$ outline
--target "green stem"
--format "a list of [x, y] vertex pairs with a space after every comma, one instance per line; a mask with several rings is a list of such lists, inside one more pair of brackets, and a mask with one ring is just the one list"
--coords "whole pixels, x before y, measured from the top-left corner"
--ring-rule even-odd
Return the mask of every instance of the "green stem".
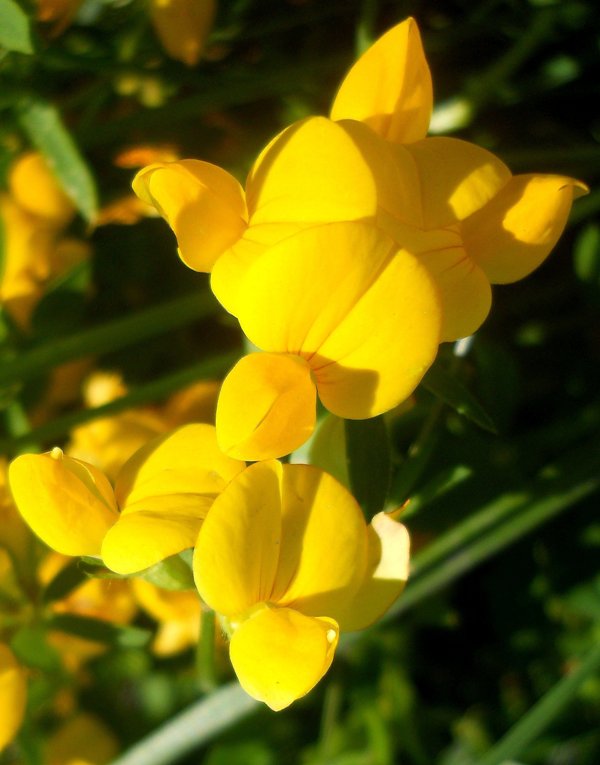
[[47, 343], [21, 355], [5, 365], [0, 370], [0, 386], [30, 378], [56, 365], [75, 359], [117, 350], [204, 318], [212, 314], [216, 307], [216, 302], [209, 292], [204, 293], [188, 295], [142, 311], [130, 317], [115, 320], [98, 327], [88, 329], [73, 335]]
[[564, 677], [534, 705], [488, 753], [479, 763], [479, 765], [501, 765], [517, 756], [523, 755], [524, 751], [558, 716], [567, 705], [573, 700], [583, 683], [589, 678], [600, 672], [600, 643], [598, 643], [587, 654], [576, 669]]
[[201, 625], [200, 638], [197, 648], [197, 668], [201, 687], [204, 692], [213, 691], [217, 685], [217, 678], [215, 662], [215, 635], [216, 623], [214, 611], [203, 607], [201, 611]]
[[112, 762], [111, 765], [169, 765], [208, 741], [260, 707], [260, 703], [246, 694], [235, 681], [220, 688], [205, 698], [200, 700], [178, 715]]
[[229, 353], [215, 357], [136, 388], [128, 394], [96, 408], [80, 410], [48, 423], [16, 437], [0, 441], [0, 452], [11, 453], [29, 443], [44, 443], [64, 437], [75, 427], [99, 418], [113, 416], [127, 410], [159, 401], [179, 390], [199, 380], [219, 376], [237, 360], [239, 353]]

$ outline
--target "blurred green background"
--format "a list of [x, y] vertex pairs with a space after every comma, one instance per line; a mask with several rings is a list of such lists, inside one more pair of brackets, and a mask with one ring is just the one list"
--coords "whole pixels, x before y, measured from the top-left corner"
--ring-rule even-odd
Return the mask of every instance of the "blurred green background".
[[[495, 289], [492, 313], [463, 358], [444, 347], [438, 366], [459, 383], [459, 390], [441, 384], [444, 403], [430, 390], [419, 389], [414, 406], [390, 428], [393, 464], [391, 501], [413, 500], [405, 513], [416, 551], [414, 578], [394, 615], [343, 649], [329, 674], [310, 695], [279, 715], [254, 707], [220, 732], [208, 725], [207, 741], [176, 762], [209, 765], [476, 765], [596, 765], [600, 760], [600, 515], [600, 188], [600, 7], [592, 0], [469, 0], [449, 2], [369, 2], [354, 0], [222, 0], [200, 64], [190, 68], [165, 56], [152, 30], [144, 3], [85, 0], [74, 22], [57, 37], [38, 25], [32, 29], [34, 53], [5, 52], [0, 61], [0, 175], [22, 149], [40, 141], [38, 110], [52, 108], [77, 148], [90, 176], [103, 206], [127, 193], [134, 170], [113, 165], [119, 151], [142, 144], [166, 144], [186, 156], [218, 163], [242, 178], [259, 150], [272, 135], [295, 118], [327, 112], [339, 81], [358, 53], [385, 30], [410, 14], [418, 20], [433, 77], [436, 106], [432, 129], [479, 143], [495, 152], [516, 172], [559, 172], [586, 181], [592, 193], [575, 204], [570, 225], [545, 265], [522, 283]], [[51, 365], [97, 350], [97, 366], [121, 370], [130, 386], [130, 404], [154, 401], [195, 378], [223, 373], [242, 343], [235, 324], [209, 300], [206, 276], [191, 273], [177, 260], [173, 235], [161, 219], [145, 219], [133, 226], [105, 225], [92, 231], [81, 217], [72, 230], [92, 243], [93, 259], [49, 285], [26, 332], [4, 315], [1, 330], [3, 452], [9, 457], [27, 445], [45, 447], [65, 439], [72, 424], [95, 415], [69, 402], [49, 423], [33, 424], [27, 418], [44, 393]], [[120, 649], [89, 664], [89, 681], [80, 698], [81, 707], [99, 714], [127, 749], [203, 694], [191, 653], [162, 661], [139, 649]], [[518, 725], [516, 742], [504, 752], [497, 743]], [[569, 670], [586, 669], [576, 688], [565, 686]], [[482, 410], [494, 422], [495, 434], [476, 425]], [[52, 726], [52, 714], [42, 712], [37, 721], [42, 732]], [[167, 312], [149, 319], [149, 311], [170, 301]], [[90, 328], [101, 328], [97, 346], [89, 346]], [[225, 661], [218, 669], [222, 681], [233, 676]], [[59, 345], [66, 334], [76, 339], [69, 350]], [[546, 695], [546, 705], [528, 713]]]

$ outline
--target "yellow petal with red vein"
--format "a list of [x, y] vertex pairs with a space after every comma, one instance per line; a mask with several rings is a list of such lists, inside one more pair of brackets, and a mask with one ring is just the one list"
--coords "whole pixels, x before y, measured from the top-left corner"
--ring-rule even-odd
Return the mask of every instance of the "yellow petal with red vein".
[[471, 257], [483, 270], [491, 282], [499, 284], [514, 282], [525, 277], [543, 262], [557, 242], [565, 226], [573, 199], [586, 193], [588, 189], [584, 184], [571, 178], [555, 175], [518, 175], [513, 177], [489, 203], [462, 222], [461, 230], [466, 250]]
[[194, 556], [194, 577], [201, 597], [209, 606], [222, 615], [234, 617], [241, 615], [256, 604], [271, 599], [278, 564], [281, 533], [281, 487], [283, 467], [278, 461], [257, 462], [236, 477], [215, 501], [199, 533]]
[[338, 621], [343, 632], [364, 629], [384, 614], [401, 593], [408, 578], [410, 542], [406, 527], [382, 512], [374, 516], [368, 529], [368, 562], [365, 575], [360, 587], [350, 602], [344, 613], [340, 613]]
[[197, 160], [183, 160], [178, 162], [153, 164], [140, 171], [133, 180], [133, 189], [142, 200], [154, 206], [171, 227], [177, 238], [180, 256], [184, 263], [194, 270], [209, 272], [217, 259], [242, 235], [246, 227], [247, 215], [243, 189], [234, 177], [215, 165]]
[[491, 307], [492, 297], [489, 280], [481, 268], [470, 258], [462, 247], [453, 247], [422, 253], [419, 257], [420, 263], [426, 268], [438, 288], [442, 307], [442, 324], [441, 341], [452, 341], [473, 334], [480, 326], [487, 316]]
[[65, 456], [59, 448], [48, 453], [37, 455], [23, 455], [15, 459], [9, 467], [9, 482], [16, 505], [27, 523], [38, 536], [51, 548], [66, 555], [99, 555], [103, 536], [118, 518], [116, 501], [111, 487], [106, 477], [96, 468], [84, 462]]
[[330, 667], [338, 640], [338, 626], [332, 619], [308, 617], [292, 609], [270, 608], [266, 606], [257, 610], [234, 631], [230, 647], [230, 658], [241, 685], [250, 696], [265, 703], [275, 711], [281, 710], [308, 693], [324, 675]]
[[[511, 177], [510, 171], [503, 162], [490, 152], [474, 144], [458, 139], [442, 137], [433, 137], [395, 149], [401, 167], [407, 166], [407, 154], [415, 162], [420, 182], [420, 192], [422, 207], [422, 224], [424, 228], [443, 227], [464, 219], [485, 205], [501, 190]], [[408, 224], [418, 225], [414, 220], [405, 220]]]
[[364, 122], [378, 134], [387, 140], [398, 143], [405, 143], [419, 140], [426, 135], [431, 115], [433, 98], [431, 77], [416, 22], [410, 18], [391, 29], [374, 42], [353, 66], [345, 77], [334, 101], [331, 112], [331, 119], [352, 119]]
[[223, 452], [235, 458], [253, 461], [283, 456], [292, 452], [308, 439], [314, 428], [316, 417], [316, 389], [312, 379], [309, 365], [300, 357], [281, 354], [255, 353], [244, 357], [233, 368], [223, 382], [217, 406], [216, 422], [218, 442]]

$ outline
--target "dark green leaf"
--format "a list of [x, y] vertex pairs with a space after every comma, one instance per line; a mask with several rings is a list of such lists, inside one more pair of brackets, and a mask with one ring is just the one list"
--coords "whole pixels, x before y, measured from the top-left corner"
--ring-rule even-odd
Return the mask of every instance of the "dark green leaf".
[[70, 594], [74, 589], [87, 579], [85, 572], [80, 567], [79, 559], [75, 559], [59, 571], [46, 587], [42, 595], [44, 603], [49, 603], [63, 598]]
[[345, 420], [347, 463], [351, 489], [357, 500], [369, 518], [383, 508], [390, 484], [391, 472], [390, 443], [384, 418], [380, 416], [365, 420]]
[[577, 239], [574, 250], [574, 261], [575, 271], [580, 280], [586, 283], [594, 285], [600, 285], [600, 226], [594, 222], [585, 227]]
[[22, 100], [19, 105], [19, 118], [22, 127], [36, 147], [45, 157], [65, 191], [87, 221], [93, 221], [97, 213], [97, 194], [93, 177], [70, 134], [63, 124], [61, 117], [55, 106], [40, 99], [28, 98]]
[[462, 383], [446, 371], [440, 364], [436, 363], [429, 370], [422, 381], [423, 387], [437, 397], [483, 429], [493, 433], [497, 433], [496, 425], [480, 403]]
[[140, 648], [146, 646], [153, 635], [150, 631], [136, 627], [118, 625], [102, 620], [70, 614], [59, 614], [50, 618], [46, 628], [61, 631], [85, 639], [123, 648]]
[[12, 0], [0, 0], [0, 46], [8, 50], [26, 54], [34, 53], [31, 39], [29, 19], [25, 13], [17, 3]]

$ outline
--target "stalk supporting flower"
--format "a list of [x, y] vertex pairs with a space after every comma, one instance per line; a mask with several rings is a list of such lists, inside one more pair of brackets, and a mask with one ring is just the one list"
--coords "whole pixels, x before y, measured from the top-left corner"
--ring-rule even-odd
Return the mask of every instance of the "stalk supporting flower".
[[362, 629], [381, 615], [401, 593], [408, 574], [409, 542], [405, 527], [380, 513], [369, 528], [354, 498], [335, 479], [317, 468], [305, 465], [283, 465], [275, 460], [254, 464], [235, 477], [214, 503], [200, 531], [194, 557], [194, 573], [201, 598], [220, 615], [222, 625], [231, 638], [230, 657], [241, 684], [248, 693], [278, 711], [310, 691], [331, 666], [340, 631]]

